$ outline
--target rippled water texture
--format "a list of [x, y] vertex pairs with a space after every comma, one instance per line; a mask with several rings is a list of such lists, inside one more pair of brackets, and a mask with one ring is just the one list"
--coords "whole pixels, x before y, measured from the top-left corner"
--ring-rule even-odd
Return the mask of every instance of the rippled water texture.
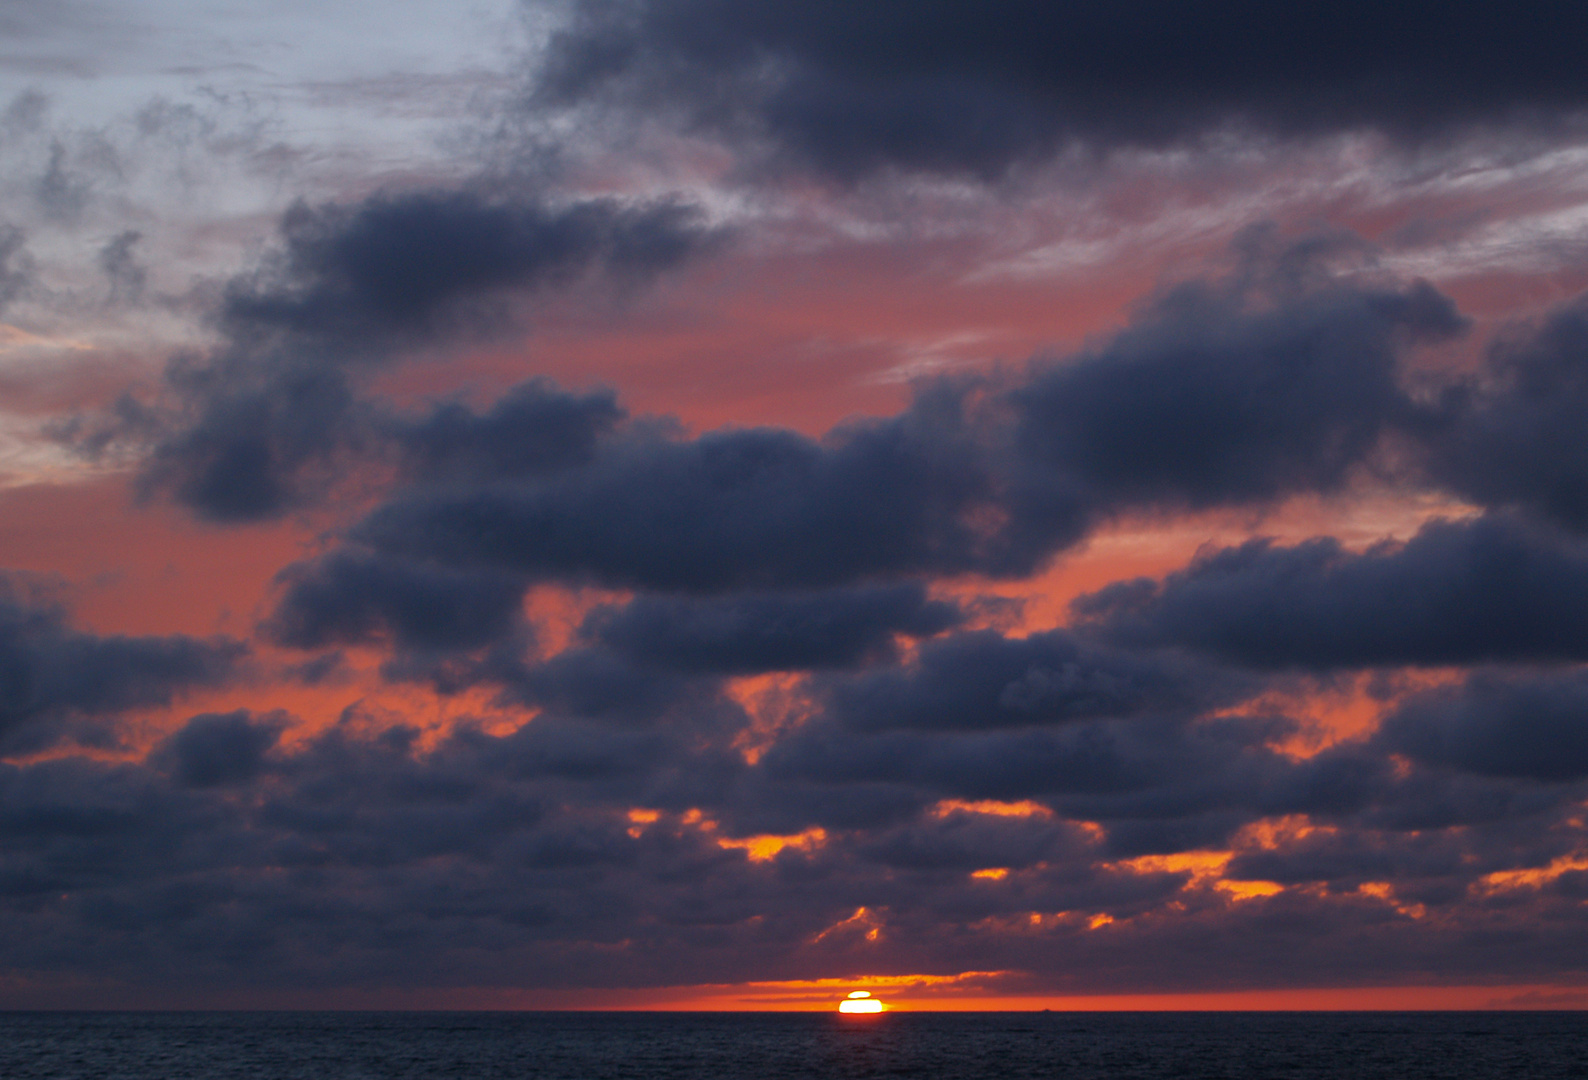
[[94, 1078], [98, 1080], [170, 1080], [244, 1077], [261, 1080], [464, 1077], [469, 1078], [778, 1080], [782, 1078], [930, 1077], [934, 1080], [1048, 1078], [1353, 1078], [1576, 1078], [1588, 1076], [1588, 1013], [1139, 1014], [897, 1014], [853, 1018], [814, 1014], [454, 1013], [0, 1013], [0, 1076], [7, 1078]]

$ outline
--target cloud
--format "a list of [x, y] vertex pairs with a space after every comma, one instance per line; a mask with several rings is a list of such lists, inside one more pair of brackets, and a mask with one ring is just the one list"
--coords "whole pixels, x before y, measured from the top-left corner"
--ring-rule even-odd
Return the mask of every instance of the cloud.
[[276, 372], [242, 371], [234, 379], [206, 362], [178, 364], [169, 377], [192, 408], [192, 416], [168, 425], [141, 410], [138, 435], [153, 427], [160, 431], [141, 474], [143, 494], [166, 490], [202, 517], [219, 523], [269, 519], [312, 500], [332, 484], [339, 463], [345, 463], [364, 442], [368, 419], [345, 374], [334, 366], [301, 363], [309, 357], [294, 355]]
[[1098, 649], [1060, 629], [1010, 639], [991, 630], [954, 634], [924, 644], [909, 666], [885, 667], [822, 683], [833, 716], [850, 729], [863, 732], [896, 729], [981, 731], [1160, 713], [1187, 712], [1240, 698], [1253, 684], [1168, 657]]
[[113, 238], [99, 251], [99, 265], [109, 284], [109, 298], [111, 302], [135, 303], [142, 299], [147, 281], [148, 269], [137, 260], [134, 249], [143, 236], [137, 230], [125, 230]]
[[203, 714], [191, 717], [182, 728], [164, 740], [150, 754], [149, 763], [166, 769], [180, 786], [200, 788], [249, 783], [259, 775], [265, 763], [266, 754], [275, 747], [288, 720], [282, 713], [258, 717], [245, 709], [224, 714]]
[[[177, 405], [172, 416], [156, 416], [161, 432], [149, 451], [142, 478], [145, 492], [168, 491], [207, 520], [228, 522], [269, 519], [322, 496], [352, 460], [384, 451], [393, 435], [407, 436], [415, 463], [440, 468], [450, 455], [532, 454], [522, 443], [512, 451], [487, 417], [465, 432], [449, 409], [408, 428], [361, 394], [361, 379], [422, 345], [501, 328], [505, 315], [501, 304], [510, 292], [547, 288], [594, 274], [621, 285], [641, 281], [698, 250], [714, 237], [691, 208], [672, 203], [626, 206], [605, 198], [559, 203], [530, 196], [492, 197], [458, 189], [375, 195], [353, 205], [297, 206], [282, 219], [282, 246], [253, 272], [230, 282], [217, 321], [226, 341], [214, 351], [173, 359], [165, 382]], [[515, 403], [533, 409], [531, 386]], [[496, 425], [525, 417], [499, 413]]]
[[13, 225], [3, 223], [0, 227], [0, 312], [16, 300], [26, 296], [35, 283], [35, 266], [25, 247], [26, 237], [22, 230]]
[[887, 867], [909, 870], [957, 870], [965, 874], [986, 868], [1021, 870], [1046, 861], [1085, 861], [1096, 855], [1092, 837], [1084, 830], [1051, 816], [1036, 815], [1024, 816], [986, 814], [956, 809], [888, 829], [875, 830], [862, 841], [857, 853], [865, 859]]
[[238, 337], [279, 332], [310, 340], [332, 340], [342, 347], [382, 358], [393, 337], [428, 335], [450, 329], [449, 319], [478, 320], [480, 313], [467, 307], [512, 288], [529, 288], [565, 282], [594, 268], [621, 279], [640, 279], [673, 265], [696, 249], [704, 238], [696, 209], [672, 202], [629, 207], [605, 198], [559, 203], [528, 197], [495, 198], [461, 189], [375, 195], [353, 205], [295, 206], [281, 220], [282, 248], [253, 274], [235, 280], [228, 291], [222, 322]]
[[534, 378], [511, 388], [480, 414], [457, 402], [443, 403], [419, 418], [393, 418], [387, 422], [390, 434], [400, 449], [408, 474], [419, 480], [434, 482], [523, 478], [584, 464], [593, 458], [598, 439], [608, 435], [626, 416], [612, 391], [599, 390], [581, 394], [565, 391], [545, 378]]
[[640, 427], [602, 444], [590, 463], [515, 484], [458, 484], [448, 488], [403, 490], [353, 531], [354, 538], [382, 551], [459, 566], [492, 566], [533, 577], [696, 592], [835, 586], [881, 576], [972, 565], [977, 536], [962, 515], [989, 496], [986, 477], [965, 432], [954, 396], [936, 393], [895, 419], [844, 426], [821, 441], [779, 428], [728, 429], [685, 440]]
[[434, 650], [465, 649], [483, 645], [523, 630], [520, 615], [524, 583], [501, 573], [467, 573], [343, 550], [317, 563], [297, 564], [277, 575], [284, 592], [264, 631], [276, 642], [304, 649], [389, 639], [396, 648]]
[[[906, 406], [812, 431], [630, 413], [615, 390], [524, 376], [578, 362], [582, 348], [519, 357], [523, 381], [495, 395], [449, 383], [441, 364], [564, 302], [576, 334], [592, 305], [714, 249], [705, 205], [630, 195], [682, 174], [758, 239], [611, 337], [698, 346], [698, 286], [758, 266], [771, 277], [842, 231], [821, 272], [898, 264], [896, 239], [934, 262], [880, 301], [859, 287], [816, 315], [854, 329], [953, 294], [986, 317], [1059, 332], [1109, 316], [951, 269], [987, 253], [965, 208], [1018, 249], [1048, 243], [1078, 205], [1103, 224], [1173, 203], [1173, 229], [1137, 228], [1125, 249], [1200, 248], [1243, 211], [1221, 185], [1256, 170], [1307, 205], [1394, 238], [1471, 229], [1500, 189], [1566, 221], [1573, 153], [1478, 163], [1402, 152], [1577, 131], [1587, 92], [1577, 8], [1202, 5], [765, 4], [762, 0], [598, 0], [566, 6], [520, 127], [509, 117], [486, 153], [511, 158], [526, 127], [566, 144], [494, 183], [455, 153], [418, 188], [293, 207], [252, 269], [175, 298], [162, 291], [259, 224], [246, 186], [203, 183], [221, 165], [247, 179], [368, 192], [358, 149], [270, 145], [294, 112], [155, 104], [98, 132], [51, 125], [40, 95], [19, 96], [5, 118], [22, 229], [0, 230], [0, 299], [89, 312], [87, 356], [50, 399], [95, 397], [204, 304], [214, 344], [171, 360], [158, 394], [120, 399], [106, 428], [75, 432], [110, 462], [141, 461], [142, 490], [217, 523], [317, 514], [243, 541], [256, 558], [304, 542], [267, 588], [257, 640], [284, 651], [273, 690], [231, 638], [94, 634], [20, 574], [0, 581], [0, 1003], [35, 1004], [43, 986], [104, 986], [124, 1004], [272, 1004], [242, 996], [367, 994], [655, 986], [895, 972], [983, 972], [1036, 993], [1581, 979], [1588, 794], [1585, 498], [1588, 328], [1581, 299], [1466, 354], [1467, 319], [1433, 286], [1392, 276], [1357, 235], [1247, 230], [1222, 271], [1170, 282], [1080, 344], [917, 383]], [[1110, 546], [1036, 581], [1044, 565], [1120, 524], [1297, 520], [1329, 506], [1365, 514], [1370, 498], [1456, 496], [1480, 512], [1361, 550], [1329, 537], [1208, 549], [1181, 569], [1083, 596], [1070, 627], [1029, 627], [1041, 605], [972, 596], [1058, 588], [1165, 551]], [[960, 180], [1019, 178], [1027, 162], [1125, 147], [1166, 149], [1120, 162], [1128, 186], [1050, 193], [1023, 207]], [[1329, 731], [1308, 696], [1338, 670], [1407, 666], [1463, 671], [1375, 672], [1349, 710], [1362, 734]], [[582, 155], [631, 120], [686, 135], [687, 161], [648, 141]], [[752, 280], [706, 317], [739, 341], [767, 297]], [[261, 693], [247, 710], [170, 714], [191, 690], [239, 686]], [[1082, 291], [1099, 304], [1153, 267], [1126, 264]], [[416, 98], [381, 117], [408, 130], [448, 111]], [[1404, 192], [1369, 211], [1387, 145]], [[1354, 135], [1279, 160], [1263, 148], [1335, 131]], [[125, 606], [154, 580], [140, 571], [101, 598]], [[28, 250], [77, 255], [38, 278]], [[493, 139], [452, 124], [451, 149]], [[245, 612], [257, 579], [226, 582]], [[1476, 312], [1498, 296], [1469, 282]]]
[[1122, 647], [1182, 646], [1250, 667], [1313, 669], [1414, 665], [1441, 666], [1489, 662], [1558, 662], [1588, 660], [1588, 634], [1579, 615], [1588, 599], [1588, 549], [1578, 540], [1503, 514], [1462, 521], [1431, 521], [1405, 544], [1379, 544], [1359, 554], [1348, 552], [1333, 538], [1317, 538], [1288, 548], [1260, 539], [1202, 554], [1186, 568], [1161, 578], [1120, 582], [1076, 600], [1073, 607], [1084, 630]]
[[1125, 329], [1070, 356], [1040, 361], [1013, 384], [965, 380], [921, 384], [911, 406], [892, 417], [843, 423], [819, 439], [776, 428], [722, 429], [688, 439], [659, 424], [631, 423], [597, 439], [591, 457], [559, 471], [498, 483], [490, 470], [471, 483], [401, 488], [351, 533], [376, 550], [461, 567], [493, 567], [534, 578], [592, 582], [615, 587], [707, 593], [738, 589], [824, 588], [927, 574], [1027, 575], [1084, 537], [1096, 523], [1122, 511], [1263, 504], [1295, 493], [1336, 490], [1377, 453], [1382, 436], [1409, 423], [1416, 409], [1397, 382], [1399, 358], [1413, 344], [1447, 339], [1465, 325], [1449, 301], [1425, 285], [1397, 286], [1296, 268], [1281, 251], [1224, 281], [1185, 285], [1159, 296]]
[[1580, 532], [1588, 530], [1588, 435], [1581, 420], [1588, 411], [1588, 300], [1580, 297], [1554, 310], [1539, 325], [1516, 327], [1500, 337], [1489, 350], [1481, 382], [1449, 389], [1423, 435], [1427, 466], [1434, 477], [1451, 490], [1485, 505], [1518, 508]]
[[702, 600], [643, 596], [621, 606], [596, 609], [585, 621], [581, 634], [636, 662], [687, 672], [732, 674], [856, 666], [893, 656], [895, 634], [928, 638], [957, 624], [963, 616], [953, 604], [928, 600], [923, 587], [906, 585], [788, 594], [751, 593]]
[[648, 726], [678, 721], [717, 735], [742, 723], [742, 712], [721, 699], [718, 681], [690, 677], [665, 669], [636, 664], [602, 649], [572, 648], [539, 663], [487, 663], [476, 670], [475, 677], [495, 680], [504, 685], [503, 700], [545, 708], [558, 715]]
[[430, 680], [454, 688], [486, 682], [502, 685], [518, 700], [557, 704], [583, 715], [621, 709], [635, 715], [660, 708], [693, 685], [692, 679], [773, 671], [848, 668], [884, 661], [896, 654], [896, 636], [929, 637], [958, 624], [964, 616], [954, 604], [929, 599], [922, 585], [908, 584], [796, 593], [753, 593], [707, 598], [640, 596], [624, 604], [598, 606], [587, 615], [577, 634], [579, 646], [534, 664], [524, 656], [533, 636], [521, 613], [526, 580], [492, 570], [462, 571], [348, 547], [316, 561], [296, 564], [277, 577], [284, 591], [262, 630], [276, 643], [309, 650], [349, 644], [384, 643], [401, 656], [385, 670], [393, 678]]
[[[768, 783], [801, 782], [826, 786], [836, 793], [849, 785], [890, 784], [913, 790], [917, 799], [993, 800], [1014, 803], [1037, 799], [1068, 816], [1084, 820], [1191, 821], [1201, 815], [1215, 815], [1209, 831], [1190, 840], [1161, 828], [1147, 850], [1178, 850], [1214, 842], [1250, 817], [1265, 802], [1265, 790], [1291, 770], [1263, 743], [1290, 730], [1286, 721], [1264, 718], [1200, 725], [1160, 716], [1129, 720], [1093, 720], [1063, 725], [987, 731], [969, 727], [949, 732], [895, 731], [864, 735], [826, 723], [811, 723], [769, 749], [759, 763]], [[806, 794], [811, 824], [823, 824], [825, 801]]]
[[[428, 681], [445, 692], [477, 685], [497, 686], [500, 704], [546, 708], [558, 715], [646, 725], [680, 724], [716, 738], [743, 728], [744, 710], [724, 696], [724, 678], [738, 675], [854, 668], [885, 663], [898, 655], [897, 637], [927, 638], [960, 623], [964, 614], [953, 604], [928, 599], [924, 587], [908, 584], [800, 593], [751, 593], [709, 598], [639, 596], [626, 603], [597, 606], [587, 614], [569, 647], [551, 657], [530, 656], [528, 630], [515, 620], [456, 619], [463, 633], [436, 634], [428, 641], [398, 638], [398, 646], [409, 650], [382, 669], [389, 678]], [[437, 601], [450, 614], [466, 604], [474, 585], [455, 572], [435, 572]], [[516, 609], [522, 592], [480, 579], [481, 596], [502, 597], [503, 609]], [[299, 616], [291, 593], [272, 625], [288, 625]], [[313, 566], [313, 574], [342, 574], [342, 588], [352, 580], [334, 561]], [[405, 581], [380, 604], [395, 607], [410, 584]], [[325, 640], [300, 635], [287, 643], [314, 648]], [[327, 595], [323, 610], [334, 613], [336, 597]]]
[[52, 144], [48, 167], [35, 185], [35, 198], [45, 218], [52, 221], [70, 223], [81, 217], [91, 197], [92, 184], [82, 171], [74, 171], [68, 164], [68, 152], [65, 145], [58, 141]]
[[[37, 982], [84, 970], [127, 991], [217, 994], [237, 988], [659, 985], [828, 976], [834, 970], [962, 970], [972, 954], [1022, 972], [1037, 990], [1098, 992], [1191, 987], [1211, 969], [1242, 986], [1274, 986], [1273, 949], [1293, 958], [1280, 984], [1357, 983], [1445, 969], [1431, 962], [1453, 949], [1473, 971], [1560, 979], [1580, 928], [1568, 865], [1580, 787], [1541, 799], [1537, 783], [1516, 777], [1469, 777], [1438, 764], [1395, 772], [1368, 743], [1334, 749], [1335, 763], [1302, 762], [1266, 749], [1273, 723], [1111, 719], [1007, 732], [921, 731], [842, 736], [822, 723], [787, 736], [754, 767], [726, 745], [738, 731], [662, 724], [634, 728], [549, 713], [502, 735], [462, 727], [431, 740], [404, 724], [374, 729], [351, 713], [327, 731], [284, 741], [285, 716], [242, 713], [196, 716], [136, 764], [69, 758], [0, 767], [0, 908], [23, 931], [6, 936], [0, 962]], [[1337, 772], [1347, 758], [1380, 763], [1352, 801], [1307, 799], [1320, 770]], [[1221, 865], [1233, 880], [1282, 883], [1280, 894], [1239, 899], [1217, 884]], [[1446, 823], [1391, 815], [1441, 801], [1469, 812]], [[1474, 957], [1455, 944], [1501, 932], [1505, 946]], [[1245, 827], [1267, 815], [1277, 823], [1260, 844]], [[1197, 960], [1197, 970], [1164, 966], [1165, 955]]]
[[0, 575], [0, 750], [18, 754], [70, 741], [114, 744], [114, 732], [103, 723], [125, 710], [168, 705], [185, 690], [226, 684], [235, 677], [245, 646], [226, 638], [202, 639], [179, 635], [157, 636], [94, 635], [70, 628], [65, 610], [20, 576]]
[[1001, 4], [996, 13], [964, 0], [922, 6], [895, 0], [855, 7], [829, 2], [791, 8], [767, 0], [643, 0], [571, 6], [563, 28], [552, 37], [528, 99], [531, 109], [596, 103], [669, 119], [687, 131], [708, 133], [743, 150], [769, 143], [774, 154], [846, 179], [889, 168], [992, 177], [1017, 163], [1045, 157], [1071, 145], [1161, 147], [1234, 127], [1287, 137], [1376, 128], [1400, 139], [1423, 140], [1478, 125], [1548, 124], [1588, 106], [1588, 83], [1567, 43], [1588, 32], [1588, 17], [1570, 3], [1542, 0], [1501, 18], [1485, 3], [1376, 5], [1359, 0], [1284, 7], [1246, 2], [1212, 7], [1148, 0], [1123, 5], [1088, 2], [1056, 6], [1028, 0]]
[[1259, 279], [1188, 284], [1169, 291], [1118, 334], [1034, 375], [1011, 393], [1017, 466], [1010, 490], [1012, 555], [1027, 563], [1052, 543], [1051, 532], [1081, 505], [1101, 514], [1128, 508], [1180, 509], [1270, 502], [1294, 493], [1338, 491], [1377, 450], [1382, 436], [1409, 423], [1414, 409], [1399, 381], [1401, 358], [1409, 345], [1447, 340], [1465, 327], [1452, 303], [1423, 282], [1400, 288], [1317, 276], [1317, 268], [1287, 266], [1291, 252], [1277, 252], [1272, 267], [1254, 267]]
[[[1393, 882], [1393, 895], [1404, 903], [1417, 903], [1446, 909], [1460, 905], [1467, 891], [1453, 883], [1481, 879], [1492, 867], [1508, 863], [1528, 844], [1505, 828], [1478, 852], [1447, 831], [1397, 833], [1367, 829], [1342, 830], [1330, 828], [1313, 830], [1278, 849], [1245, 851], [1231, 862], [1231, 872], [1248, 879], [1271, 881], [1289, 885], [1322, 885], [1332, 892], [1348, 895], [1376, 882], [1381, 890]], [[1529, 851], [1527, 855], [1549, 861], [1549, 853]]]
[[1457, 686], [1425, 692], [1408, 700], [1385, 720], [1376, 738], [1384, 749], [1432, 765], [1450, 766], [1483, 776], [1563, 782], [1588, 778], [1588, 677], [1576, 670], [1546, 674], [1478, 671]]

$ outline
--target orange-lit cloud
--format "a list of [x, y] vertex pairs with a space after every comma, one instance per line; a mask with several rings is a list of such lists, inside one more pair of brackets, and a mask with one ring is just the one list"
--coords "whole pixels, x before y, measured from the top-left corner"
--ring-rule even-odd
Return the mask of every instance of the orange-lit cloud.
[[1570, 872], [1588, 870], [1588, 854], [1578, 853], [1555, 858], [1546, 866], [1493, 872], [1485, 876], [1477, 886], [1483, 892], [1499, 892], [1523, 889], [1537, 889], [1559, 879], [1562, 875]]

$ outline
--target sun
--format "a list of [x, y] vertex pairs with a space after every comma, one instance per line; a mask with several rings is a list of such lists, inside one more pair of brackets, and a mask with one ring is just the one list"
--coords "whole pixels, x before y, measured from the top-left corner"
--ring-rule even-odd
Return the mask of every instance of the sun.
[[854, 991], [848, 995], [848, 998], [840, 1003], [838, 1012], [853, 1014], [874, 1014], [884, 1011], [883, 1003], [871, 997], [870, 993], [866, 991]]

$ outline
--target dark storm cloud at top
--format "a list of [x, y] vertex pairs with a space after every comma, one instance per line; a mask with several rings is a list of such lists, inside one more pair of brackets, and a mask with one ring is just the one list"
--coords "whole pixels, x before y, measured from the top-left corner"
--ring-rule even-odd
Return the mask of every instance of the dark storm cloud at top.
[[130, 407], [132, 430], [158, 432], [142, 478], [147, 490], [168, 490], [203, 517], [219, 522], [266, 519], [313, 500], [333, 481], [339, 456], [381, 454], [394, 435], [410, 435], [415, 462], [434, 468], [460, 453], [494, 452], [450, 423], [446, 411], [403, 432], [404, 423], [361, 395], [358, 381], [372, 369], [439, 341], [498, 330], [507, 322], [507, 293], [561, 286], [593, 273], [619, 286], [640, 282], [698, 250], [713, 237], [692, 209], [671, 202], [629, 207], [605, 198], [562, 203], [521, 196], [496, 198], [461, 190], [375, 195], [353, 206], [296, 207], [283, 218], [281, 248], [258, 269], [229, 283], [218, 319], [225, 343], [213, 352], [176, 358], [166, 378], [180, 405], [174, 418]]
[[1536, 0], [1508, 6], [1477, 0], [1385, 4], [1364, 0], [1315, 0], [1283, 5], [1254, 0], [1209, 4], [1167, 0], [1064, 3], [1018, 0], [991, 6], [967, 0], [781, 3], [776, 0], [609, 0], [572, 5], [565, 25], [553, 38], [530, 95], [530, 107], [614, 102], [644, 117], [670, 111], [684, 127], [743, 144], [765, 138], [786, 154], [843, 178], [886, 167], [994, 176], [1016, 162], [1042, 157], [1075, 140], [1094, 146], [1161, 146], [1231, 125], [1284, 136], [1369, 128], [1414, 141], [1479, 125], [1551, 124], [1588, 106], [1588, 82], [1575, 43], [1588, 36], [1588, 12], [1571, 0]]

